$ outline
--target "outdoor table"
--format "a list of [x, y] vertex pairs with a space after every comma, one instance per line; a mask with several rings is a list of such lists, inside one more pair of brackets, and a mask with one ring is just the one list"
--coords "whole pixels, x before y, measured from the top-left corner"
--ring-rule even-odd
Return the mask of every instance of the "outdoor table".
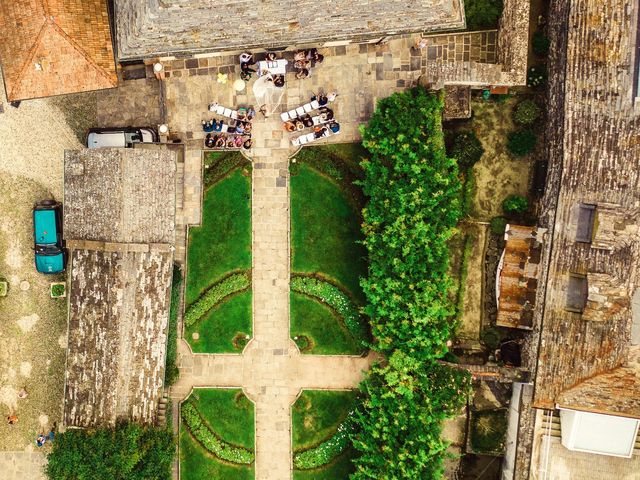
[[267, 72], [276, 75], [282, 75], [286, 74], [286, 66], [288, 62], [286, 59], [279, 59], [275, 61], [258, 61], [258, 74], [261, 76], [267, 73]]

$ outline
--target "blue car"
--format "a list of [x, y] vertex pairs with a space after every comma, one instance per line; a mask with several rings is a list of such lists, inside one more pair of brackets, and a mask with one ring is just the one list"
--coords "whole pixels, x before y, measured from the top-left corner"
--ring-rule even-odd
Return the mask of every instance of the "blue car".
[[63, 272], [65, 270], [66, 258], [66, 253], [62, 244], [62, 204], [53, 200], [46, 200], [36, 203], [33, 210], [35, 265], [38, 272], [46, 274], [54, 274]]

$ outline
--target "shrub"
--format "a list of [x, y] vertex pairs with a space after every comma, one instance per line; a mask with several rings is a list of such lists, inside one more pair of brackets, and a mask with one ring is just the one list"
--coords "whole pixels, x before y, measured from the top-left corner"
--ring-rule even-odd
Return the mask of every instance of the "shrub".
[[89, 429], [69, 429], [65, 432], [56, 434], [46, 468], [46, 475], [52, 480], [169, 480], [173, 477], [171, 471], [175, 450], [175, 443], [171, 431], [165, 428], [145, 427], [131, 423], [122, 423], [113, 428]]
[[528, 69], [527, 80], [527, 85], [532, 88], [540, 88], [546, 85], [547, 79], [547, 71], [545, 65], [536, 65], [538, 66], [533, 66]]
[[467, 28], [470, 30], [476, 30], [492, 28], [496, 28], [503, 10], [503, 0], [465, 0], [465, 11], [467, 23]]
[[51, 284], [50, 293], [51, 291], [51, 297], [55, 298], [59, 298], [65, 296], [66, 290], [66, 285], [63, 283], [53, 283], [55, 284]]
[[242, 166], [250, 167], [250, 164], [242, 154], [236, 151], [228, 152], [206, 152], [203, 164], [204, 171], [203, 180], [205, 187], [209, 187], [226, 177], [232, 171]]
[[490, 350], [495, 350], [499, 347], [501, 339], [501, 334], [496, 328], [492, 327], [486, 327], [481, 333], [481, 340]]
[[8, 289], [8, 282], [3, 280], [0, 280], [0, 297], [3, 297], [7, 295]]
[[250, 286], [250, 280], [248, 274], [244, 272], [230, 275], [212, 286], [193, 304], [188, 308], [184, 315], [184, 322], [186, 326], [191, 326], [225, 298], [230, 295], [246, 289]]
[[534, 34], [532, 40], [532, 48], [534, 52], [539, 55], [547, 55], [549, 51], [550, 47], [550, 40], [541, 30], [537, 30]]
[[312, 297], [316, 298], [330, 307], [342, 318], [346, 327], [354, 338], [364, 343], [368, 340], [368, 332], [363, 320], [360, 316], [357, 305], [341, 289], [324, 280], [310, 277], [300, 276], [294, 276], [291, 280], [291, 290]]
[[177, 322], [178, 312], [180, 305], [180, 289], [182, 281], [182, 274], [179, 266], [174, 263], [173, 270], [173, 276], [171, 294], [171, 299], [168, 330], [167, 341], [166, 364], [165, 369], [165, 386], [169, 386], [173, 384], [180, 374], [177, 366], [177, 347], [178, 331]]
[[312, 448], [294, 454], [294, 467], [301, 470], [317, 468], [329, 463], [336, 457], [345, 451], [351, 445], [350, 436], [354, 431], [353, 422], [348, 418], [339, 425], [336, 433], [327, 440]]
[[515, 122], [524, 125], [528, 125], [532, 124], [539, 118], [541, 114], [541, 110], [534, 100], [527, 99], [522, 101], [515, 107], [513, 117]]
[[488, 454], [501, 454], [504, 450], [507, 430], [508, 426], [507, 421], [507, 412], [504, 410], [490, 410], [486, 411], [473, 412], [471, 416], [470, 435], [470, 444], [474, 452]]
[[389, 353], [397, 349], [428, 359], [443, 354], [452, 328], [451, 316], [456, 312], [450, 294], [452, 282], [448, 274], [449, 261], [448, 242], [461, 215], [461, 188], [456, 161], [446, 156], [441, 122], [443, 96], [420, 89], [412, 89], [381, 100], [367, 127], [363, 130], [363, 143], [370, 153], [370, 158], [361, 162], [366, 176], [361, 185], [369, 200], [363, 211], [364, 244], [368, 252], [369, 266], [368, 277], [360, 280], [367, 302], [365, 312], [370, 319], [376, 350]]
[[495, 234], [500, 235], [504, 234], [506, 226], [508, 222], [506, 218], [501, 216], [495, 216], [490, 221], [490, 228], [491, 232]]
[[537, 140], [535, 133], [531, 130], [525, 129], [527, 130], [520, 130], [512, 132], [508, 135], [507, 149], [514, 155], [520, 157], [524, 156], [532, 152], [536, 146]]
[[399, 351], [391, 355], [388, 365], [373, 367], [361, 388], [368, 398], [357, 407], [354, 417], [357, 429], [352, 436], [353, 446], [361, 454], [354, 461], [356, 472], [351, 476], [351, 480], [399, 479], [438, 479], [442, 476], [446, 454], [447, 442], [441, 438], [443, 420], [457, 414], [465, 404], [470, 388], [470, 376], [466, 371], [460, 370], [431, 361], [424, 362]]
[[254, 460], [254, 453], [242, 447], [232, 445], [219, 438], [203, 421], [196, 407], [190, 401], [186, 401], [181, 408], [181, 415], [185, 424], [195, 439], [209, 452], [219, 458], [226, 461], [237, 464], [251, 464]]
[[503, 211], [507, 214], [521, 214], [527, 211], [529, 207], [529, 203], [527, 198], [517, 195], [510, 195], [503, 200], [502, 205]]
[[473, 131], [469, 130], [467, 131], [462, 131], [456, 134], [453, 141], [453, 145], [451, 151], [451, 156], [455, 158], [458, 162], [458, 165], [461, 170], [466, 170], [472, 167], [482, 157], [484, 150], [481, 143]]

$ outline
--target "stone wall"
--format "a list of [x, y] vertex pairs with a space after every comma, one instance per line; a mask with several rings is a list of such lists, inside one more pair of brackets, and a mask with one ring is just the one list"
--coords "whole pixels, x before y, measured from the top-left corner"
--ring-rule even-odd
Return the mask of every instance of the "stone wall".
[[115, 11], [118, 49], [118, 58], [122, 60], [174, 55], [189, 56], [198, 53], [242, 49], [272, 48], [331, 41], [364, 41], [404, 33], [459, 29], [465, 26], [463, 0], [302, 0], [288, 4], [272, 0], [239, 0], [232, 2], [216, 0], [115, 0]]

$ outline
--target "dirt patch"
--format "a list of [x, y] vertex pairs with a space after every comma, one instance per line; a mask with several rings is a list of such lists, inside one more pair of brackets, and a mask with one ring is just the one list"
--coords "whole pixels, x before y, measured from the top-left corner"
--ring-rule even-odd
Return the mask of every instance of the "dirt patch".
[[501, 204], [503, 199], [510, 195], [515, 194], [524, 196], [528, 195], [533, 163], [531, 157], [517, 158], [512, 157], [507, 150], [506, 146], [508, 134], [515, 129], [511, 116], [512, 109], [522, 98], [514, 97], [501, 102], [485, 101], [478, 99], [472, 99], [472, 105], [474, 116], [470, 125], [483, 145], [484, 153], [481, 159], [473, 168], [476, 186], [471, 215], [476, 219], [486, 221], [495, 216], [503, 214]]
[[40, 318], [38, 314], [34, 313], [33, 314], [21, 317], [16, 323], [17, 323], [20, 329], [24, 333], [30, 332], [37, 323]]

